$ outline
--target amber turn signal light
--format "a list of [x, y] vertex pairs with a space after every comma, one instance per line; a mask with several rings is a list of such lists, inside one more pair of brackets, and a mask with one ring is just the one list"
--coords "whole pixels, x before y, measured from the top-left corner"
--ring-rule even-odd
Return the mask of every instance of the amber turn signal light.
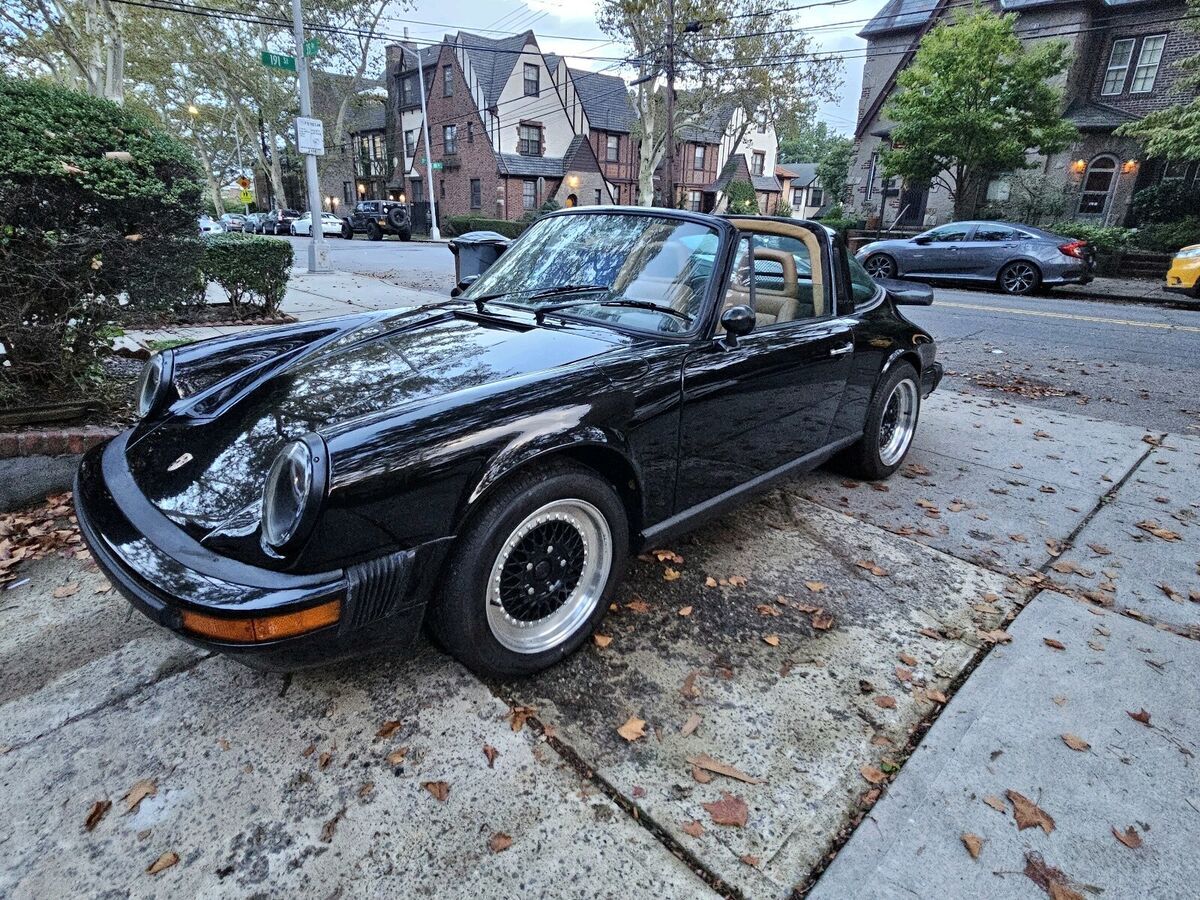
[[198, 636], [230, 642], [247, 643], [271, 641], [303, 634], [339, 622], [341, 600], [333, 600], [298, 612], [245, 618], [225, 618], [186, 610], [182, 612], [182, 624], [185, 630]]

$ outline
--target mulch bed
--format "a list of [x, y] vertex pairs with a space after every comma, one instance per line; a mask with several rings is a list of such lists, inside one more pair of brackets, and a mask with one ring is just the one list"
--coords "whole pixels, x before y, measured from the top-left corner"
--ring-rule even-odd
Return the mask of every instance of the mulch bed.
[[126, 323], [127, 328], [171, 328], [191, 326], [226, 326], [290, 324], [298, 321], [292, 316], [281, 313], [275, 316], [253, 315], [246, 315], [250, 310], [245, 310], [241, 318], [235, 314], [232, 306], [228, 303], [223, 302], [209, 304], [181, 311], [171, 319], [138, 321]]

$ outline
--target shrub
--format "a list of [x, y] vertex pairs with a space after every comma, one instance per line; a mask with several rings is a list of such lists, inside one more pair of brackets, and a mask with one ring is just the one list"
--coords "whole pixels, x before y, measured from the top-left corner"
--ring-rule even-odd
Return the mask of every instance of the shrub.
[[113, 323], [131, 309], [172, 306], [195, 296], [201, 248], [194, 217], [200, 204], [199, 171], [187, 145], [163, 131], [149, 116], [119, 105], [39, 81], [20, 80], [0, 75], [0, 238], [0, 338], [5, 356], [0, 371], [0, 394], [45, 393], [47, 388], [73, 389], [94, 378]]
[[529, 222], [520, 222], [473, 216], [454, 216], [448, 218], [444, 232], [447, 237], [460, 236], [471, 231], [494, 231], [510, 238], [514, 238], [520, 235], [528, 226]]
[[862, 230], [865, 226], [865, 220], [861, 218], [850, 218], [844, 217], [836, 218], [828, 216], [816, 221], [846, 237], [848, 231], [855, 230]]
[[1047, 230], [1064, 236], [1086, 241], [1093, 246], [1102, 254], [1115, 254], [1128, 248], [1132, 230], [1120, 227], [1107, 227], [1093, 224], [1068, 221], [1058, 221], [1049, 226]]
[[1200, 243], [1200, 217], [1193, 216], [1175, 222], [1150, 224], [1135, 230], [1132, 234], [1130, 240], [1131, 245], [1144, 250], [1173, 253], [1182, 247]]
[[759, 214], [757, 195], [751, 183], [742, 181], [731, 181], [728, 185], [726, 192], [727, 198], [727, 209], [729, 213], [738, 215]]
[[293, 260], [292, 244], [265, 237], [232, 232], [205, 237], [202, 267], [203, 280], [215, 282], [225, 290], [236, 317], [243, 318], [248, 314], [247, 305], [258, 306], [257, 313], [269, 317], [277, 315], [285, 292]]
[[1181, 181], [1165, 181], [1137, 192], [1133, 197], [1131, 222], [1138, 225], [1176, 222], [1194, 217], [1200, 208], [1200, 185], [1187, 186]]
[[793, 208], [789, 203], [781, 199], [776, 204], [773, 215], [779, 217], [791, 217], [793, 214]]

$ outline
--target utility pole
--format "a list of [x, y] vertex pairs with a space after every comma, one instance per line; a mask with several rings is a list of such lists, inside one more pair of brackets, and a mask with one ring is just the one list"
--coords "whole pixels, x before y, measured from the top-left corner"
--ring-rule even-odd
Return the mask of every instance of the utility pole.
[[666, 41], [666, 141], [664, 163], [664, 178], [666, 186], [664, 205], [669, 208], [676, 206], [675, 191], [675, 130], [674, 126], [675, 96], [675, 0], [668, 0], [668, 19]]
[[[322, 208], [316, 158], [313, 154], [307, 152], [304, 156], [310, 220], [310, 239], [308, 251], [308, 273], [333, 272], [329, 259], [329, 248], [324, 236], [322, 224]], [[304, 45], [305, 44], [301, 0], [292, 0], [293, 25], [301, 117], [308, 118], [312, 117], [310, 75]]]
[[[435, 241], [440, 241], [441, 237], [438, 225], [434, 184], [432, 173], [432, 151], [430, 139], [423, 71], [419, 50], [402, 45], [403, 50], [412, 52], [416, 61], [417, 78], [419, 86], [424, 142], [426, 150], [425, 168], [427, 179], [430, 219], [429, 237]], [[407, 27], [404, 34], [407, 40]]]

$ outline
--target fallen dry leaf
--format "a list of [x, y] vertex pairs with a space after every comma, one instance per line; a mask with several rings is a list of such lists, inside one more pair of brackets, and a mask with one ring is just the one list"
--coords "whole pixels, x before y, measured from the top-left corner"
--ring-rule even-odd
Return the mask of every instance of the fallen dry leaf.
[[804, 581], [805, 586], [810, 592], [819, 593], [825, 590], [826, 586], [825, 582], [815, 581]]
[[735, 827], [744, 827], [748, 819], [748, 808], [745, 802], [738, 796], [722, 791], [722, 795], [720, 800], [702, 804], [703, 808], [708, 812], [713, 824]]
[[1065, 650], [1065, 645], [1056, 639], [1052, 638], [1043, 638], [1044, 644], [1049, 647], [1060, 651]]
[[514, 732], [520, 732], [528, 719], [536, 714], [536, 709], [528, 706], [519, 706], [512, 709], [509, 716], [511, 729]]
[[664, 568], [663, 577], [663, 581], [671, 582], [680, 578], [682, 573], [668, 566]]
[[599, 633], [595, 633], [593, 636], [593, 642], [600, 648], [606, 648], [611, 644], [613, 639], [612, 636], [606, 635]]
[[320, 841], [324, 843], [331, 843], [333, 839], [337, 826], [346, 813], [346, 808], [344, 807], [330, 819], [324, 823], [320, 837]]
[[372, 793], [374, 789], [374, 782], [370, 781], [366, 781], [360, 787], [358, 793], [359, 799], [364, 799]]
[[640, 614], [648, 613], [650, 608], [646, 602], [640, 598], [635, 598], [635, 599], [626, 604], [625, 603], [625, 608]]
[[144, 798], [156, 796], [157, 790], [157, 783], [155, 778], [140, 779], [132, 785], [123, 798], [126, 808], [126, 814], [135, 812]]
[[1160, 583], [1156, 585], [1163, 593], [1166, 597], [1174, 602], [1182, 603], [1184, 599], [1172, 586], [1166, 583]]
[[756, 868], [760, 862], [760, 858], [750, 854], [745, 854], [738, 858], [743, 863]]
[[683, 832], [694, 838], [699, 838], [704, 834], [705, 830], [702, 824], [697, 820], [693, 820], [684, 824], [682, 827]]
[[94, 803], [90, 809], [85, 819], [84, 826], [86, 831], [92, 831], [99, 823], [107, 813], [112, 806], [112, 802], [108, 800], [101, 800]]
[[1114, 836], [1122, 844], [1131, 849], [1137, 849], [1141, 847], [1143, 842], [1139, 834], [1133, 826], [1128, 826], [1124, 832], [1118, 831], [1115, 826], [1111, 829]]
[[701, 716], [693, 712], [688, 718], [683, 725], [680, 730], [681, 735], [686, 736], [693, 734], [702, 722]]
[[393, 767], [395, 767], [403, 764], [410, 749], [406, 746], [397, 749], [390, 752], [386, 758], [387, 763]]
[[863, 765], [860, 769], [861, 776], [870, 783], [874, 785], [880, 784], [887, 780], [887, 774], [875, 767], [868, 765]]
[[822, 631], [830, 630], [834, 624], [834, 617], [827, 611], [823, 609], [819, 609], [812, 615], [811, 622], [812, 626], [815, 630]]
[[1007, 803], [1002, 799], [994, 795], [988, 795], [983, 798], [983, 802], [1000, 813], [1007, 814]]
[[1136, 523], [1136, 527], [1160, 539], [1170, 542], [1181, 540], [1181, 536], [1175, 532], [1163, 527], [1153, 520], [1146, 520]]
[[913, 674], [910, 669], [900, 666], [895, 666], [895, 675], [899, 681], [907, 683], [911, 682], [913, 678]]
[[448, 783], [444, 781], [428, 781], [421, 783], [421, 786], [440, 802], [446, 801], [450, 790]]
[[763, 637], [762, 640], [771, 647], [778, 647], [780, 643], [780, 637], [776, 634], [771, 634]]
[[1030, 799], [1019, 793], [1010, 789], [1006, 791], [1006, 795], [1013, 805], [1014, 811], [1014, 818], [1019, 831], [1032, 827], [1041, 827], [1047, 835], [1055, 829], [1055, 823], [1053, 818]]
[[705, 586], [710, 588], [714, 588], [718, 586], [717, 579], [711, 576], [707, 576], [705, 580]]
[[776, 606], [772, 604], [759, 604], [754, 608], [759, 615], [765, 617], [777, 617], [781, 615], [780, 609]]
[[488, 848], [493, 853], [499, 853], [509, 849], [512, 845], [513, 841], [512, 837], [505, 833], [501, 832], [495, 832], [488, 841]]
[[708, 784], [712, 779], [712, 775], [706, 771], [695, 766], [692, 766], [690, 772], [691, 776], [697, 783], [704, 784]]
[[1071, 885], [1071, 880], [1060, 870], [1046, 863], [1041, 854], [1034, 851], [1026, 851], [1026, 865], [1022, 873], [1044, 890], [1051, 900], [1084, 900], [1084, 896]]
[[321, 753], [318, 759], [318, 767], [322, 770], [326, 769], [330, 764], [334, 753], [326, 751]]
[[178, 854], [173, 851], [168, 851], [159, 856], [145, 871], [151, 875], [156, 875], [178, 864], [179, 860]]
[[917, 664], [917, 659], [906, 653], [902, 653], [898, 655], [899, 661], [910, 667], [915, 667]]
[[970, 855], [974, 859], [978, 859], [984, 842], [982, 838], [975, 834], [971, 833], [964, 833], [960, 839]]
[[684, 561], [683, 557], [670, 550], [656, 550], [651, 553], [660, 562], [672, 562], [676, 564], [682, 564]]
[[1011, 642], [1012, 638], [1008, 632], [1002, 629], [996, 629], [989, 631], [979, 630], [978, 635], [980, 639], [988, 643], [1001, 644]]
[[893, 696], [885, 695], [880, 695], [873, 698], [873, 701], [878, 707], [886, 709], [896, 709], [896, 700]]
[[78, 582], [71, 582], [54, 589], [52, 593], [53, 598], [62, 599], [70, 597], [78, 593], [80, 586]]
[[1105, 556], [1110, 555], [1112, 551], [1107, 546], [1097, 543], [1088, 543], [1087, 546], [1098, 556]]
[[719, 774], [749, 784], [760, 784], [765, 783], [764, 779], [749, 775], [734, 767], [715, 759], [707, 754], [699, 754], [692, 757], [688, 757], [687, 761], [693, 766], [715, 774]]
[[934, 689], [926, 689], [926, 697], [933, 702], [944, 705], [948, 702], [948, 698], [942, 691]]
[[617, 729], [617, 733], [627, 741], [633, 742], [645, 736], [645, 731], [646, 721], [639, 718], [631, 717]]
[[1150, 722], [1151, 714], [1143, 708], [1136, 713], [1127, 711], [1127, 715], [1136, 721], [1150, 728]]
[[403, 723], [399, 720], [388, 720], [380, 727], [376, 733], [376, 738], [386, 738], [391, 736]]
[[682, 617], [687, 617], [691, 615], [693, 611], [693, 607], [689, 605], [679, 608], [678, 615]]
[[1065, 733], [1061, 735], [1062, 741], [1073, 750], [1081, 752], [1090, 749], [1090, 744], [1082, 738], [1072, 733]]
[[730, 586], [739, 587], [745, 587], [747, 583], [747, 579], [744, 576], [734, 575], [728, 577], [728, 582]]
[[485, 756], [489, 769], [493, 769], [495, 760], [499, 754], [499, 751], [492, 745], [485, 743], [483, 747], [483, 753]]
[[700, 691], [696, 684], [696, 680], [699, 675], [699, 671], [693, 671], [686, 676], [680, 691], [681, 695], [689, 699], [697, 699], [700, 695]]
[[887, 576], [888, 572], [877, 564], [874, 560], [859, 560], [854, 564], [858, 567], [868, 571], [874, 576], [879, 577], [883, 577]]

